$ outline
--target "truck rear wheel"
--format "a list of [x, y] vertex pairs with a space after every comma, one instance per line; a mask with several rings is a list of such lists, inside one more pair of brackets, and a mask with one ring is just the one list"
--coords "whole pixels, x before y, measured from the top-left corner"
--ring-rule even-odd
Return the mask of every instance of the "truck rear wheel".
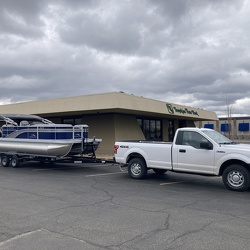
[[10, 160], [8, 156], [6, 155], [2, 155], [1, 158], [1, 165], [4, 167], [8, 167], [9, 165]]
[[224, 185], [229, 189], [235, 191], [245, 191], [250, 188], [250, 174], [249, 170], [244, 167], [244, 166], [236, 164], [235, 164], [227, 167], [224, 171], [222, 177]]
[[135, 179], [142, 179], [146, 177], [147, 173], [147, 168], [146, 164], [143, 159], [139, 158], [133, 158], [133, 159], [129, 161], [128, 166], [128, 172], [130, 176], [131, 177]]
[[20, 161], [18, 157], [18, 156], [15, 155], [11, 157], [13, 158], [10, 159], [10, 166], [14, 168], [16, 168], [20, 165]]

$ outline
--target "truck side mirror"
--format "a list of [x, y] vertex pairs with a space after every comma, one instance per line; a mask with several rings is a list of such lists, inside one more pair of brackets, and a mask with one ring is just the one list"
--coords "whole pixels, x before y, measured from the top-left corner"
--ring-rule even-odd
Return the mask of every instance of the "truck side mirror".
[[201, 150], [202, 149], [206, 149], [211, 150], [213, 149], [213, 147], [212, 143], [208, 142], [201, 142], [200, 145]]

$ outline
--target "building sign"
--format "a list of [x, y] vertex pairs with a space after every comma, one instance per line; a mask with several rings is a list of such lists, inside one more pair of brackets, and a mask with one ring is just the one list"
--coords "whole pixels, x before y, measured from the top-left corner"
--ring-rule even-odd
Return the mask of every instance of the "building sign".
[[194, 109], [182, 108], [178, 108], [174, 106], [171, 104], [166, 104], [166, 106], [168, 110], [169, 113], [172, 114], [178, 113], [183, 115], [187, 114], [188, 115], [192, 115], [199, 116], [198, 112], [193, 110]]

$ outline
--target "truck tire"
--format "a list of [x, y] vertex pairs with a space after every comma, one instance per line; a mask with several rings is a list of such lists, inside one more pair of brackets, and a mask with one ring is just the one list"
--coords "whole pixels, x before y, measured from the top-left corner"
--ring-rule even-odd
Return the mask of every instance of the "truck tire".
[[146, 164], [143, 159], [139, 158], [134, 158], [130, 160], [128, 164], [128, 170], [129, 176], [135, 179], [142, 179], [146, 177], [147, 173], [147, 168]]
[[158, 169], [154, 168], [153, 171], [158, 175], [162, 175], [166, 173], [168, 171], [165, 169]]
[[10, 162], [10, 166], [14, 168], [15, 168], [19, 167], [20, 163], [20, 161], [18, 157], [18, 156], [15, 155], [11, 157]]
[[250, 187], [250, 174], [249, 170], [244, 167], [244, 166], [236, 164], [235, 164], [228, 166], [224, 171], [222, 177], [224, 185], [229, 189], [235, 191], [245, 191], [249, 189]]
[[6, 155], [2, 155], [1, 158], [1, 165], [4, 167], [8, 167], [9, 165], [10, 160], [8, 156]]

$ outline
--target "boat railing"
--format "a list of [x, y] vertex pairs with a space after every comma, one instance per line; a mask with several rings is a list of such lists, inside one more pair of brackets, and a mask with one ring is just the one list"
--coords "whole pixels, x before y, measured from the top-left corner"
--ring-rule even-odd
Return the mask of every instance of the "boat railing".
[[42, 124], [30, 125], [28, 122], [22, 121], [19, 126], [18, 126], [11, 124], [7, 124], [2, 126], [3, 137], [17, 138], [28, 139], [46, 139], [57, 140], [74, 139], [72, 140], [79, 139], [84, 139], [88, 138], [88, 135], [89, 129], [88, 125], [77, 125], [73, 126], [69, 124]]
[[55, 124], [53, 122], [47, 119], [43, 118], [42, 117], [42, 122], [45, 124]]
[[18, 126], [18, 124], [14, 121], [11, 119], [7, 117], [3, 116], [4, 119], [2, 120], [7, 124], [5, 125], [9, 125]]
[[[88, 138], [89, 126], [84, 124], [85, 125], [77, 125], [73, 126], [73, 131], [72, 138], [75, 139], [79, 139], [79, 136], [81, 139], [86, 138], [84, 139]], [[78, 132], [80, 132], [80, 137], [77, 133]]]
[[[73, 126], [65, 124], [51, 124], [55, 126], [50, 127], [44, 126], [37, 126], [36, 131], [36, 139], [41, 139], [41, 137], [40, 133], [51, 133], [51, 135], [54, 139], [74, 139], [72, 140], [79, 139], [84, 139], [88, 138], [88, 129], [89, 129], [88, 125], [77, 125]], [[53, 133], [55, 135], [53, 136], [52, 135]], [[62, 133], [63, 134], [65, 135], [62, 136]]]

